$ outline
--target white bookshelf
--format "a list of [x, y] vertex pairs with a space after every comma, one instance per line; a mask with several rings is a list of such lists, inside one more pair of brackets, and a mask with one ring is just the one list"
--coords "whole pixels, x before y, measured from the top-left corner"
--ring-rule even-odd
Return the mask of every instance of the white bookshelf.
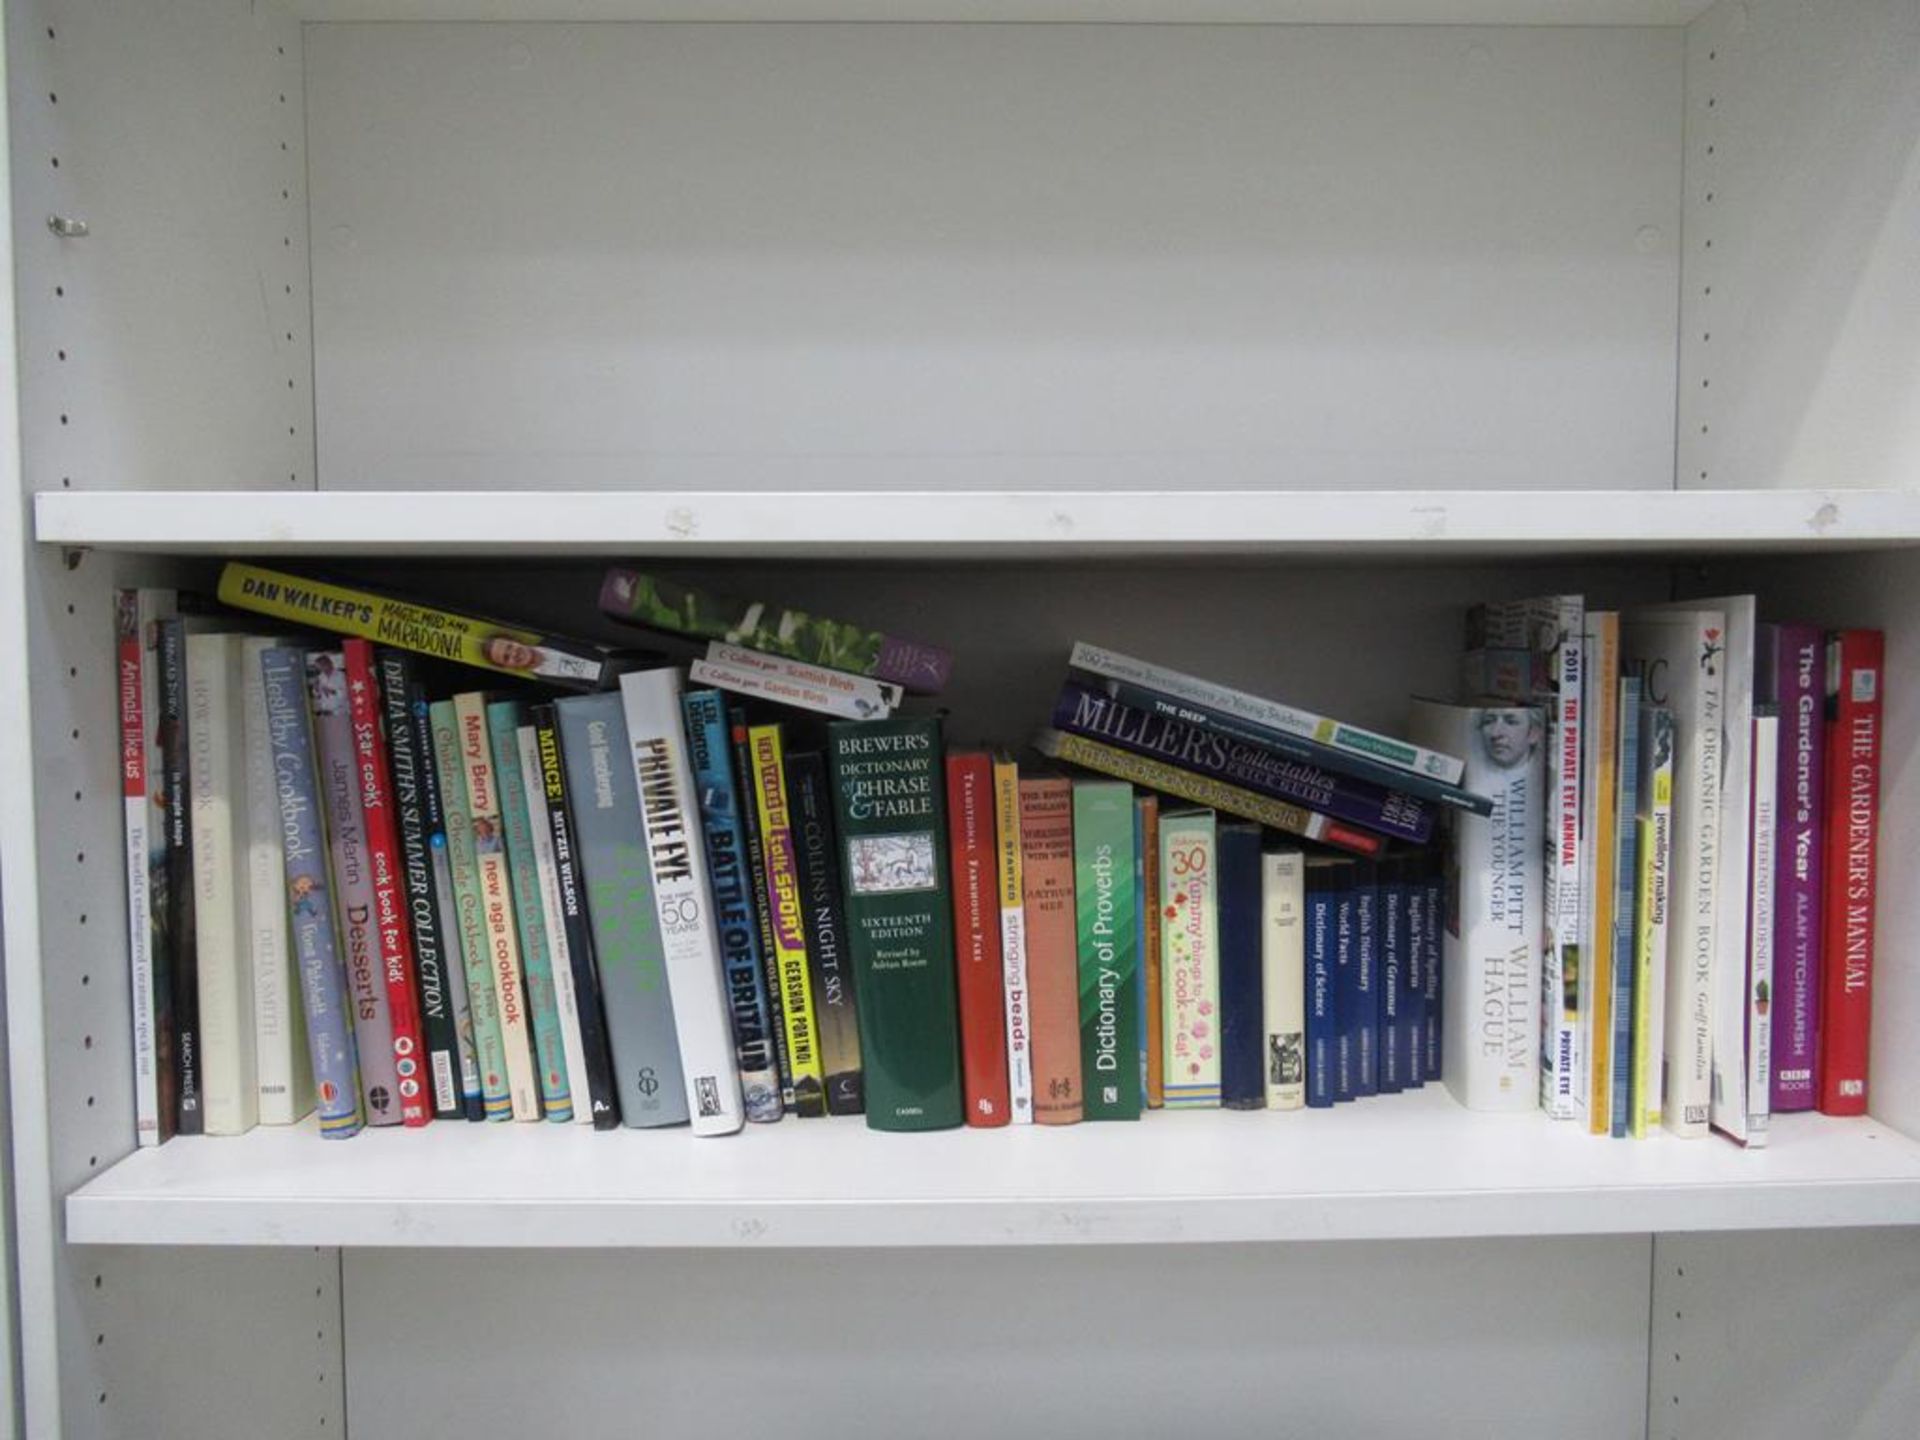
[[[1013, 740], [1043, 715], [1069, 642], [1083, 635], [1392, 730], [1409, 692], [1445, 689], [1468, 601], [1573, 588], [1606, 605], [1752, 588], [1765, 616], [1885, 626], [1890, 644], [1885, 853], [1896, 867], [1920, 841], [1920, 589], [1920, 465], [1911, 325], [1920, 261], [1920, 9], [1907, 0], [475, 0], [19, 0], [5, 18], [12, 300], [4, 403], [18, 407], [18, 502], [0, 506], [0, 653], [24, 658], [0, 689], [0, 845], [22, 1433], [115, 1436], [503, 1434], [766, 1429], [825, 1436], [845, 1417], [741, 1370], [738, 1345], [777, 1354], [888, 1430], [1074, 1429], [1061, 1378], [1100, 1367], [1112, 1415], [1163, 1431], [1200, 1406], [1247, 1431], [1294, 1413], [1320, 1433], [1516, 1433], [1551, 1408], [1569, 1436], [1905, 1432], [1920, 1393], [1910, 1318], [1920, 1298], [1920, 896], [1883, 868], [1870, 1118], [1782, 1117], [1770, 1146], [1594, 1139], [1538, 1119], [1468, 1115], [1436, 1088], [1305, 1115], [1153, 1115], [1138, 1125], [887, 1137], [848, 1122], [786, 1123], [729, 1140], [541, 1126], [446, 1126], [324, 1143], [305, 1128], [133, 1148], [110, 615], [117, 584], [206, 584], [230, 555], [345, 568], [565, 629], [587, 628], [600, 565], [626, 558], [924, 632], [956, 651], [951, 732]], [[514, 1365], [480, 1365], [445, 1315], [518, 1320]], [[857, 1354], [779, 1328], [790, 1314], [841, 1317]]]
[[1351, 561], [1433, 558], [1779, 553], [1833, 554], [1920, 546], [1920, 493], [1901, 491], [1374, 492], [1175, 491], [1035, 492], [487, 492], [241, 493], [212, 500], [202, 492], [107, 494], [48, 492], [35, 497], [36, 538], [63, 546], [189, 555], [588, 556], [642, 552], [661, 556], [835, 558], [1301, 557]]
[[1681, 26], [1701, 16], [1712, 0], [1184, 0], [918, 0], [642, 0], [290, 0], [289, 10], [309, 21], [670, 21], [1111, 23], [1405, 25]]
[[1471, 1115], [1433, 1086], [1328, 1112], [1149, 1114], [1138, 1123], [880, 1136], [848, 1118], [754, 1128], [726, 1143], [671, 1132], [603, 1135], [574, 1126], [432, 1126], [422, 1135], [383, 1131], [338, 1144], [321, 1143], [311, 1126], [257, 1130], [234, 1140], [195, 1138], [133, 1155], [67, 1201], [68, 1240], [99, 1244], [626, 1248], [974, 1247], [1428, 1239], [1890, 1225], [1920, 1221], [1920, 1145], [1875, 1122], [1784, 1116], [1769, 1150], [1748, 1154], [1725, 1142], [1608, 1143], [1534, 1116]]

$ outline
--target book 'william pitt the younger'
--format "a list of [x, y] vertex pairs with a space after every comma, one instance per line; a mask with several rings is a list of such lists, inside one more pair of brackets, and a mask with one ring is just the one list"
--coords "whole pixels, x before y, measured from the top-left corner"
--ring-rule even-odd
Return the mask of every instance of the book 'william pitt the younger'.
[[1542, 712], [1532, 707], [1461, 707], [1416, 700], [1412, 713], [1412, 737], [1418, 744], [1467, 756], [1465, 787], [1494, 801], [1491, 816], [1454, 815], [1447, 853], [1448, 870], [1442, 954], [1445, 1045], [1441, 1077], [1460, 1104], [1475, 1110], [1522, 1111], [1538, 1107], [1542, 941], [1544, 773]]

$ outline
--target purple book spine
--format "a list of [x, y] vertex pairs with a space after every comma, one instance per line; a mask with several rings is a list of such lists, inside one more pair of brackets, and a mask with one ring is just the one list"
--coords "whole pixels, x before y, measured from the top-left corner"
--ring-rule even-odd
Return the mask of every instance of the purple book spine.
[[308, 654], [307, 674], [320, 781], [331, 852], [348, 1002], [352, 1011], [368, 1123], [376, 1126], [400, 1124], [391, 1021], [374, 920], [374, 890], [342, 653], [335, 651]]
[[1778, 836], [1775, 881], [1775, 943], [1772, 1008], [1772, 1109], [1777, 1113], [1815, 1108], [1816, 1046], [1822, 940], [1823, 800], [1825, 722], [1823, 705], [1824, 661], [1821, 631], [1808, 625], [1781, 625], [1776, 630], [1775, 672], [1780, 718], [1777, 811]]
[[1433, 809], [1419, 799], [1274, 754], [1250, 743], [1130, 706], [1098, 690], [1070, 681], [1059, 694], [1052, 720], [1057, 729], [1099, 740], [1182, 768], [1390, 836], [1420, 842], [1432, 835]]

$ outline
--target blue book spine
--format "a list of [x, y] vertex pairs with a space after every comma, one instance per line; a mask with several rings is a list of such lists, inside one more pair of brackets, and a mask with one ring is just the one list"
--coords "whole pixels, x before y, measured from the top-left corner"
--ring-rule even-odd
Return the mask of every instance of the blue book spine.
[[1187, 700], [1168, 696], [1148, 686], [1111, 677], [1075, 671], [1073, 682], [1099, 691], [1139, 711], [1176, 720], [1205, 733], [1235, 739], [1297, 763], [1309, 765], [1445, 808], [1481, 815], [1491, 815], [1492, 800], [1434, 778], [1374, 760], [1350, 750], [1336, 748], [1233, 716]]
[[1217, 899], [1221, 1018], [1221, 1100], [1224, 1107], [1234, 1109], [1265, 1108], [1265, 1098], [1261, 915], [1262, 911], [1261, 828], [1255, 824], [1221, 823], [1217, 830]]
[[1402, 862], [1394, 858], [1379, 866], [1379, 889], [1380, 933], [1378, 988], [1379, 1041], [1378, 1062], [1378, 1092], [1384, 1094], [1397, 1093], [1405, 1088], [1407, 1054], [1404, 999], [1405, 989], [1407, 904]]
[[325, 1138], [346, 1138], [363, 1126], [355, 1033], [346, 1008], [345, 977], [335, 934], [329, 863], [317, 785], [313, 736], [307, 702], [306, 655], [298, 648], [276, 647], [262, 652], [268, 730], [281, 825], [293, 959], [301, 981], [320, 1132]]
[[784, 1113], [772, 1017], [762, 961], [745, 834], [731, 761], [730, 735], [724, 700], [717, 690], [706, 689], [687, 692], [683, 699], [694, 779], [701, 813], [746, 1118], [755, 1123], [777, 1122]]
[[1419, 1088], [1425, 1084], [1426, 1024], [1425, 978], [1428, 940], [1432, 925], [1423, 878], [1424, 856], [1407, 856], [1401, 863], [1401, 884], [1405, 907], [1401, 1010], [1401, 1035], [1404, 1047], [1403, 1089]]
[[1334, 925], [1335, 1012], [1334, 1099], [1338, 1102], [1353, 1100], [1358, 1092], [1358, 1044], [1360, 995], [1357, 939], [1358, 905], [1355, 864], [1343, 865], [1336, 895]]
[[1358, 865], [1355, 888], [1354, 964], [1354, 1092], [1357, 1098], [1378, 1094], [1380, 1035], [1380, 888], [1376, 866], [1371, 861]]
[[1636, 885], [1638, 874], [1638, 782], [1640, 758], [1642, 683], [1639, 677], [1625, 676], [1620, 681], [1618, 785], [1613, 946], [1610, 1135], [1625, 1139], [1629, 1130], [1633, 1060], [1634, 979], [1637, 920]]
[[1424, 1039], [1423, 1079], [1440, 1081], [1443, 1051], [1442, 998], [1443, 982], [1442, 935], [1449, 922], [1445, 900], [1443, 861], [1438, 855], [1430, 854], [1424, 868], [1421, 882], [1428, 922], [1423, 961]]
[[1335, 1102], [1335, 1052], [1337, 1048], [1337, 918], [1338, 900], [1336, 866], [1330, 862], [1313, 858], [1306, 866], [1304, 963], [1306, 988], [1307, 1102], [1308, 1108], [1330, 1108]]

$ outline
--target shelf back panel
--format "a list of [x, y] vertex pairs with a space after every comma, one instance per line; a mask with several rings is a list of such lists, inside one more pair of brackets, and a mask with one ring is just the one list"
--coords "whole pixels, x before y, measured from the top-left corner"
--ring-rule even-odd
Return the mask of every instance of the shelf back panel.
[[[978, 1435], [1187, 1434], [1200, 1415], [1220, 1434], [1489, 1436], [1532, 1433], [1544, 1414], [1565, 1440], [1640, 1435], [1647, 1373], [1648, 1237], [1536, 1240], [1185, 1247], [1158, 1250], [1044, 1249], [890, 1253], [717, 1251], [668, 1254], [346, 1252], [343, 1286], [352, 1385], [348, 1417], [353, 1440], [393, 1440], [420, 1435], [631, 1435], [638, 1415], [652, 1435], [768, 1435], [827, 1440], [850, 1433], [960, 1440]], [[473, 1338], [447, 1316], [491, 1316], [515, 1327], [516, 1364], [475, 1366]]]
[[158, 6], [143, 0], [29, 0], [8, 8], [12, 79], [10, 114], [24, 457], [28, 490], [311, 490], [314, 480], [301, 26], [249, 0], [185, 0]]
[[395, 24], [309, 26], [306, 39], [321, 489], [1671, 488], [1684, 40], [1679, 30], [1368, 27]]

